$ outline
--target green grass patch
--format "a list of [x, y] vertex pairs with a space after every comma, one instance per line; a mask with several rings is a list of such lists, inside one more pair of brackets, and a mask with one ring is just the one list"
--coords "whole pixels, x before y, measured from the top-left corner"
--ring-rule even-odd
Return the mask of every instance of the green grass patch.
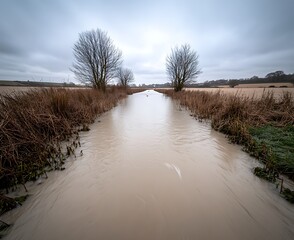
[[252, 137], [254, 144], [254, 150], [257, 154], [260, 159], [265, 163], [267, 168], [275, 170], [280, 173], [287, 174], [292, 180], [294, 177], [294, 126], [279, 127], [275, 127], [268, 125], [265, 126], [252, 128], [251, 127], [249, 131]]
[[294, 191], [289, 190], [291, 189], [286, 188], [282, 193], [282, 196], [288, 201], [292, 203], [294, 203]]

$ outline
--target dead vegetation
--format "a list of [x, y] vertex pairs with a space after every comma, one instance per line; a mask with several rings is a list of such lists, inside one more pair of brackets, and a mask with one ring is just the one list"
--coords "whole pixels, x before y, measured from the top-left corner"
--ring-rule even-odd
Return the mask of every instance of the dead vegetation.
[[[73, 149], [79, 144], [79, 137], [78, 132], [85, 129], [88, 129], [88, 125], [93, 122], [96, 116], [110, 109], [116, 105], [119, 99], [126, 97], [126, 92], [113, 87], [104, 93], [90, 89], [73, 90], [59, 89], [55, 89], [51, 88], [20, 93], [13, 95], [8, 95], [0, 96], [0, 139], [1, 143], [0, 148], [0, 188], [8, 190], [8, 188], [20, 184], [24, 185], [28, 181], [37, 179], [40, 175], [46, 175], [46, 171], [54, 169], [62, 169], [62, 165], [67, 156], [73, 153]], [[72, 139], [71, 144], [67, 146], [67, 151], [64, 153], [61, 148], [61, 141]]]
[[[227, 94], [220, 91], [212, 93], [203, 91], [191, 91], [193, 92], [186, 91], [179, 93], [177, 93], [171, 90], [160, 90], [160, 92], [164, 93], [179, 101], [183, 105], [187, 106], [195, 115], [198, 119], [211, 119], [213, 128], [226, 133], [230, 135], [234, 135], [234, 128], [240, 129], [239, 125], [243, 125], [258, 126], [268, 124], [279, 127], [280, 126], [285, 126], [294, 123], [294, 105], [291, 93], [285, 92], [281, 98], [277, 100], [274, 97], [273, 92], [265, 92], [260, 99], [245, 97], [240, 98], [237, 93], [234, 95]], [[241, 141], [238, 137], [234, 142]]]

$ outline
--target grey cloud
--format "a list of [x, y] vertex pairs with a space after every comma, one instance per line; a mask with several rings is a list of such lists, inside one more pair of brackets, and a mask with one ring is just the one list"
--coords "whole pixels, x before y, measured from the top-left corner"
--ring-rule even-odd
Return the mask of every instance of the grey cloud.
[[84, 1], [54, 0], [48, 1], [24, 0], [2, 0], [0, 12], [0, 79], [6, 78], [13, 79], [25, 79], [29, 77], [54, 79], [61, 82], [70, 75], [71, 81], [73, 76], [69, 69], [72, 63], [72, 46], [77, 39], [79, 32], [98, 27], [107, 31], [117, 46], [122, 48], [126, 66], [134, 71], [137, 83], [166, 82], [164, 58], [176, 44], [189, 43], [199, 54], [200, 65], [203, 71], [198, 81], [222, 78], [260, 76], [268, 72], [276, 70], [283, 70], [287, 72], [294, 72], [294, 31], [292, 25], [294, 21], [294, 0], [258, 0], [237, 1], [233, 0], [197, 0], [151, 1], [145, 2], [132, 0], [124, 2], [116, 0], [102, 1], [88, 0]]
[[3, 55], [21, 55], [23, 53], [22, 49], [21, 49], [14, 45], [8, 42], [3, 39], [2, 40], [0, 44], [0, 54]]

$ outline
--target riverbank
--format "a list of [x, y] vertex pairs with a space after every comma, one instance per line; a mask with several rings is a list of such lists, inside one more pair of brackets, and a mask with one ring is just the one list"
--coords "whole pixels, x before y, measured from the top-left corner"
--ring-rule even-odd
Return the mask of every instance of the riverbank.
[[127, 97], [127, 94], [131, 94], [140, 91], [144, 89], [128, 89], [110, 88], [104, 93], [90, 89], [73, 89], [43, 88], [6, 95], [0, 95], [0, 137], [1, 141], [0, 152], [0, 187], [2, 194], [0, 192], [0, 214], [13, 208], [19, 204], [18, 199], [14, 200], [7, 197], [3, 194], [15, 189], [16, 185], [21, 185], [26, 189], [25, 182], [37, 180], [40, 176], [47, 177], [46, 172], [53, 170], [63, 170], [63, 164], [67, 157], [75, 154], [75, 148], [80, 145], [79, 138], [79, 131], [89, 131], [89, 124], [93, 123], [97, 115], [104, 113], [114, 107], [120, 99]]
[[[210, 119], [212, 127], [216, 130], [226, 134], [233, 143], [244, 145], [244, 150], [260, 160], [265, 164], [265, 168], [256, 168], [254, 172], [257, 175], [273, 182], [281, 185], [280, 174], [287, 175], [292, 181], [294, 178], [294, 130], [293, 126], [294, 122], [294, 104], [292, 96], [289, 92], [285, 92], [279, 99], [275, 99], [272, 92], [265, 92], [259, 99], [247, 97], [239, 97], [237, 94], [233, 95], [225, 94], [220, 91], [212, 93], [201, 91], [189, 91], [175, 92], [172, 90], [157, 90], [167, 95], [180, 102], [180, 104], [185, 106], [191, 110], [193, 115], [199, 120]], [[287, 200], [294, 203], [294, 192], [280, 185], [281, 193]]]

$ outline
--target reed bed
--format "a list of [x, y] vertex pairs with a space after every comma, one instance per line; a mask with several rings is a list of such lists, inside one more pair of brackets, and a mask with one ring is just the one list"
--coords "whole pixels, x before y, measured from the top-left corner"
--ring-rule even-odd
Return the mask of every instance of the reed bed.
[[293, 180], [294, 176], [294, 104], [292, 94], [286, 91], [279, 99], [274, 98], [273, 92], [264, 92], [261, 98], [257, 99], [253, 97], [241, 97], [237, 94], [233, 95], [226, 94], [223, 92], [188, 91], [176, 92], [167, 89], [158, 91], [167, 95], [178, 101], [182, 105], [187, 107], [198, 120], [209, 119], [213, 128], [218, 131], [225, 133], [232, 142], [243, 145], [245, 150], [266, 164], [260, 175], [260, 169], [256, 169], [256, 174], [274, 181], [279, 178], [279, 174], [284, 174]]
[[146, 88], [127, 88], [126, 90], [128, 95], [130, 95], [144, 91], [149, 90]]
[[[40, 175], [46, 175], [46, 171], [54, 169], [62, 169], [62, 165], [66, 157], [74, 152], [73, 150], [79, 143], [79, 139], [78, 132], [82, 130], [89, 130], [88, 125], [93, 122], [96, 116], [110, 109], [116, 105], [119, 100], [127, 96], [126, 92], [116, 88], [111, 88], [105, 93], [90, 89], [71, 90], [51, 88], [47, 89], [36, 90], [10, 95], [0, 96], [0, 189], [8, 189], [13, 186], [20, 184], [24, 185], [28, 181], [37, 179]], [[61, 141], [73, 139], [71, 145], [67, 147], [67, 152], [62, 151]]]
[[[265, 92], [259, 100], [252, 97], [239, 97], [238, 93], [234, 95], [229, 95], [219, 91], [214, 93], [201, 91], [185, 91], [177, 93], [170, 90], [159, 90], [159, 91], [168, 95], [174, 99], [179, 100], [181, 104], [188, 107], [198, 119], [211, 119], [213, 127], [217, 130], [230, 134], [233, 130], [231, 126], [232, 122], [236, 122], [253, 126], [257, 126], [269, 124], [274, 126], [281, 127], [288, 125], [292, 125], [294, 122], [294, 105], [291, 93], [285, 92], [281, 98], [281, 99], [276, 100], [272, 92]], [[235, 139], [237, 142], [241, 139]]]

